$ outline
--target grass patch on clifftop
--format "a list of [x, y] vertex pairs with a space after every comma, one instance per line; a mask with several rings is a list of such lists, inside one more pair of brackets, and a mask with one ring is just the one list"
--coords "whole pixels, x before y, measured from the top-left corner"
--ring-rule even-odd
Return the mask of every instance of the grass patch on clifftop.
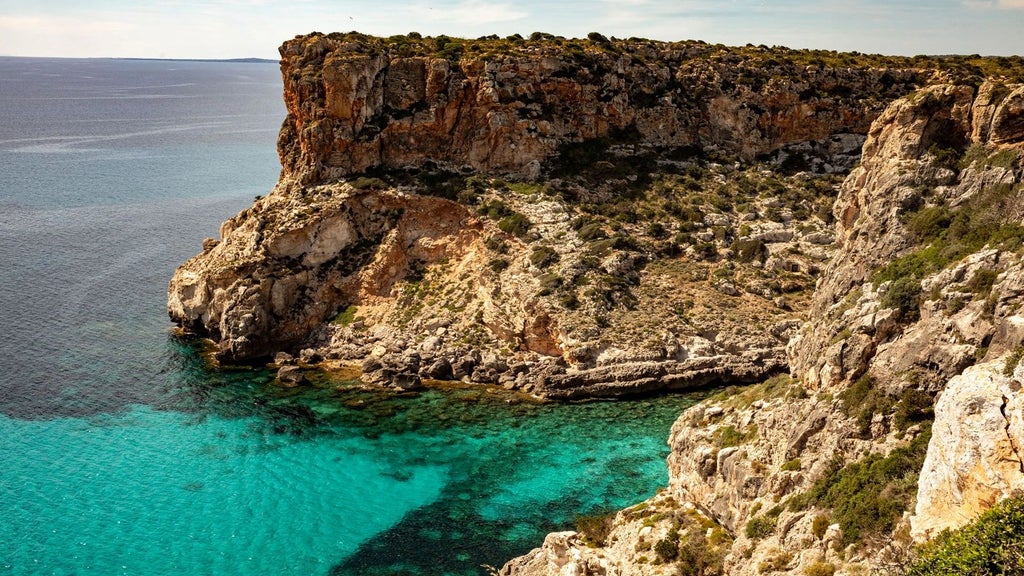
[[[959, 79], [1002, 75], [1010, 82], [1024, 80], [1024, 58], [1017, 56], [984, 57], [978, 54], [932, 56], [920, 55], [911, 57], [826, 50], [793, 49], [782, 46], [752, 45], [733, 47], [696, 40], [664, 42], [635, 37], [624, 39], [592, 32], [585, 38], [568, 38], [540, 31], [524, 36], [516, 33], [502, 38], [497, 35], [463, 38], [440, 35], [433, 37], [414, 32], [384, 37], [377, 37], [353, 31], [324, 34], [315, 32], [288, 42], [311, 43], [326, 38], [349, 53], [367, 55], [386, 53], [393, 57], [429, 56], [448, 60], [459, 66], [478, 59], [496, 59], [510, 55], [558, 55], [596, 71], [604, 71], [605, 61], [622, 56], [645, 60], [656, 59], [659, 51], [672, 51], [688, 61], [726, 61], [741, 69], [730, 82], [760, 90], [771, 78], [810, 66], [820, 68], [867, 68], [925, 70], [941, 70]], [[843, 96], [842, 87], [814, 93], [818, 97]]]

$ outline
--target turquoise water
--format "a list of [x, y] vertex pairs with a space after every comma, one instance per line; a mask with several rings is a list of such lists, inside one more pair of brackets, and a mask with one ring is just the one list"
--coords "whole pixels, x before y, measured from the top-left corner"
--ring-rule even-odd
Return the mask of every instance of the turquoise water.
[[483, 564], [497, 565], [538, 545], [547, 531], [571, 528], [577, 515], [608, 512], [645, 498], [666, 482], [666, 440], [671, 422], [695, 397], [679, 396], [633, 402], [537, 405], [500, 390], [453, 388], [397, 396], [354, 389], [339, 381], [292, 391], [273, 386], [265, 369], [216, 370], [203, 363], [197, 342], [172, 337], [164, 308], [166, 285], [175, 266], [198, 251], [203, 237], [215, 235], [219, 223], [271, 189], [279, 172], [274, 145], [283, 110], [277, 66], [256, 64], [0, 59], [0, 163], [5, 177], [0, 184], [0, 482], [0, 574], [140, 574], [283, 575], [484, 574]]
[[631, 504], [665, 483], [665, 438], [672, 419], [693, 399], [681, 396], [638, 402], [536, 405], [504, 391], [469, 388], [434, 390], [398, 396], [349, 388], [341, 381], [299, 391], [273, 387], [264, 371], [238, 372], [208, 370], [189, 343], [173, 342], [180, 355], [178, 388], [166, 390], [162, 406], [129, 406], [125, 410], [86, 417], [25, 420], [0, 417], [0, 459], [5, 463], [0, 491], [0, 541], [9, 544], [0, 555], [0, 568], [15, 574], [481, 574], [481, 564], [495, 565], [538, 544], [546, 532], [571, 527], [577, 515], [601, 513]]

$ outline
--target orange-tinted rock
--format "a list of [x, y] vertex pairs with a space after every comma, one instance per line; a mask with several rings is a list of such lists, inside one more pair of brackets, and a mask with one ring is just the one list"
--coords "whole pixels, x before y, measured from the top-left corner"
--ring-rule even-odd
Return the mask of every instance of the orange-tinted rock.
[[839, 132], [864, 132], [889, 100], [909, 91], [924, 76], [918, 70], [826, 69], [776, 61], [773, 68], [737, 56], [715, 60], [695, 57], [709, 51], [695, 43], [619, 42], [616, 52], [593, 48], [580, 55], [566, 51], [518, 48], [453, 61], [434, 56], [403, 56], [378, 46], [315, 34], [288, 41], [280, 49], [288, 115], [278, 145], [285, 170], [305, 183], [327, 181], [375, 167], [397, 168], [433, 162], [454, 169], [469, 168], [487, 173], [534, 174], [532, 166], [550, 160], [564, 144], [625, 134], [631, 142], [659, 147], [708, 146], [750, 159], [789, 143], [817, 139]]

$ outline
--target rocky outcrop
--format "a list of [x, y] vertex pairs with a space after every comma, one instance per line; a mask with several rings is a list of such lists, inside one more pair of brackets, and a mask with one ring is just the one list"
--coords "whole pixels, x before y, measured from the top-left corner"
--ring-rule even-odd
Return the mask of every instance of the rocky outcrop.
[[962, 526], [1024, 486], [1024, 396], [1021, 392], [1021, 382], [1024, 372], [1019, 365], [1008, 375], [1006, 358], [974, 366], [950, 380], [936, 406], [932, 441], [920, 476], [915, 515], [911, 519], [912, 536], [919, 540], [930, 539], [944, 530]]
[[523, 574], [549, 576], [603, 574], [621, 576], [674, 576], [680, 573], [676, 557], [683, 556], [688, 573], [703, 574], [721, 573], [722, 558], [732, 541], [731, 537], [691, 504], [678, 501], [665, 491], [645, 501], [602, 521], [588, 533], [564, 532], [548, 534], [541, 547], [508, 563], [497, 573], [501, 576], [511, 576]]
[[[710, 398], [683, 414], [672, 430], [669, 487], [659, 497], [618, 514], [601, 535], [555, 533], [536, 551], [505, 566], [501, 574], [665, 574], [703, 559], [725, 574], [871, 570], [897, 558], [911, 531], [919, 539], [960, 524], [1022, 484], [1020, 374], [1005, 377], [1000, 368], [1024, 341], [1024, 261], [1018, 248], [1024, 222], [1024, 87], [998, 80], [932, 84], [900, 98], [933, 77], [929, 71], [801, 63], [773, 49], [728, 50], [699, 43], [480, 40], [475, 43], [315, 34], [290, 40], [280, 49], [288, 114], [279, 141], [283, 177], [273, 192], [228, 222], [170, 281], [168, 311], [179, 326], [216, 340], [219, 358], [231, 362], [276, 357], [281, 385], [302, 386], [307, 368], [322, 361], [357, 368], [368, 385], [413, 389], [429, 378], [494, 383], [550, 399], [623, 396], [722, 383], [767, 382]], [[865, 526], [829, 491], [848, 474], [882, 474], [895, 469], [899, 478], [876, 477], [856, 498], [886, 504], [875, 525]], [[843, 171], [862, 137], [863, 157], [836, 193], [830, 174]], [[919, 487], [908, 480], [921, 469]]]
[[[972, 363], [975, 350], [990, 343], [996, 324], [984, 317], [979, 303], [950, 312], [943, 304], [970, 292], [963, 286], [978, 270], [998, 268], [1009, 255], [989, 252], [969, 257], [923, 283], [929, 295], [943, 292], [941, 299], [928, 298], [912, 315], [920, 314], [921, 322], [898, 321], [899, 312], [879, 305], [889, 284], [875, 287], [872, 275], [884, 266], [920, 247], [922, 231], [911, 230], [909, 217], [927, 206], [959, 206], [1000, 184], [1013, 185], [1021, 179], [1018, 147], [998, 148], [983, 136], [1011, 132], [1011, 126], [993, 124], [996, 118], [1009, 117], [1015, 94], [1024, 94], [1024, 88], [986, 83], [976, 90], [968, 86], [934, 85], [893, 104], [874, 124], [865, 143], [862, 165], [847, 177], [835, 206], [837, 237], [842, 255], [827, 266], [810, 312], [817, 321], [807, 324], [790, 346], [793, 371], [814, 388], [829, 389], [860, 377], [873, 365], [875, 374], [888, 381], [896, 373], [918, 372], [937, 385], [955, 375]], [[980, 157], [963, 160], [963, 151], [970, 146]], [[1008, 163], [991, 163], [988, 159], [1001, 152]], [[993, 92], [1009, 93], [1003, 100], [994, 100]], [[837, 338], [844, 330], [852, 332], [849, 337]]]
[[280, 350], [296, 347], [352, 303], [388, 294], [395, 282], [404, 277], [411, 263], [430, 263], [444, 258], [471, 263], [482, 227], [467, 209], [455, 203], [405, 194], [317, 188], [294, 194], [275, 192], [222, 225], [220, 241], [207, 242], [204, 251], [181, 267], [171, 282], [168, 307], [171, 318], [189, 328], [208, 334], [220, 342], [219, 356], [232, 360], [267, 357]]
[[288, 114], [278, 145], [285, 171], [305, 182], [320, 182], [377, 167], [400, 168], [434, 162], [458, 170], [537, 176], [542, 168], [565, 144], [609, 137], [651, 147], [719, 149], [749, 160], [789, 143], [812, 141], [839, 133], [863, 133], [887, 103], [925, 80], [929, 72], [909, 69], [833, 68], [787, 62], [784, 54], [740, 55], [698, 42], [666, 43], [639, 40], [609, 44], [578, 41], [573, 46], [480, 39], [457, 58], [406, 38], [398, 44], [362, 36], [311, 34], [287, 42], [280, 48]]
[[[267, 358], [282, 350], [297, 355], [308, 348], [318, 357], [361, 367], [365, 383], [409, 388], [418, 386], [422, 378], [500, 384], [552, 399], [625, 396], [692, 388], [719, 381], [752, 382], [785, 369], [784, 344], [796, 323], [789, 309], [774, 304], [779, 294], [759, 284], [743, 285], [734, 269], [729, 280], [744, 289], [723, 302], [706, 265], [680, 268], [641, 264], [657, 256], [613, 248], [604, 235], [588, 244], [572, 226], [564, 206], [532, 197], [505, 199], [533, 222], [534, 239], [522, 239], [461, 203], [389, 189], [358, 189], [348, 182], [276, 192], [224, 224], [221, 240], [205, 242], [205, 251], [179, 268], [170, 285], [169, 312], [176, 322], [219, 341], [218, 356], [226, 361]], [[768, 253], [808, 245], [808, 253], [785, 260], [807, 270], [809, 257], [828, 248], [808, 241], [782, 226], [758, 240]], [[636, 304], [618, 306], [604, 291], [581, 291], [576, 285], [613, 282], [612, 272], [630, 280], [616, 289]], [[687, 288], [688, 315], [680, 314], [682, 303], [663, 299], [663, 288], [675, 285]], [[752, 316], [770, 324], [772, 330], [763, 334], [744, 325]], [[746, 306], [754, 316], [719, 311]], [[295, 383], [289, 370], [282, 369], [281, 382]], [[714, 221], [720, 228], [732, 221], [724, 215]], [[481, 193], [497, 199], [499, 191], [490, 188]], [[746, 224], [752, 231], [760, 229], [756, 218]]]
[[[830, 68], [735, 53], [700, 43], [586, 43], [579, 54], [551, 44], [482, 42], [460, 57], [358, 35], [313, 35], [287, 42], [281, 49], [288, 115], [278, 141], [284, 172], [274, 192], [223, 225], [220, 239], [206, 241], [203, 252], [181, 267], [170, 282], [168, 311], [178, 325], [216, 340], [222, 361], [250, 361], [311, 348], [324, 359], [362, 366], [366, 383], [417, 386], [421, 379], [456, 379], [505, 385], [551, 399], [622, 396], [692, 388], [714, 382], [753, 382], [786, 368], [784, 348], [833, 243], [822, 208], [833, 190], [826, 175], [841, 169], [870, 121], [888, 97], [905, 92], [927, 73], [908, 69]], [[765, 167], [805, 163], [819, 171], [779, 177]], [[778, 148], [761, 168], [734, 164]], [[542, 177], [541, 184], [496, 178], [501, 172]], [[713, 150], [721, 160], [687, 159], [698, 148]], [[638, 199], [636, 209], [623, 207], [622, 196]], [[353, 176], [372, 169], [384, 179]], [[711, 201], [720, 191], [733, 202]]]
[[[834, 208], [838, 250], [818, 281], [808, 321], [789, 343], [789, 361], [794, 380], [778, 378], [735, 394], [718, 395], [686, 411], [672, 428], [669, 497], [694, 506], [735, 537], [720, 570], [730, 575], [816, 571], [905, 568], [912, 537], [921, 540], [966, 523], [1024, 484], [1020, 447], [1024, 433], [1020, 400], [1021, 370], [1016, 364], [1024, 341], [1019, 314], [1024, 276], [1018, 242], [1023, 217], [1021, 146], [993, 141], [995, 118], [1009, 115], [1019, 87], [986, 83], [978, 87], [935, 85], [894, 103], [874, 124], [865, 143], [863, 163], [845, 180]], [[874, 507], [844, 517], [854, 506], [833, 500], [845, 470], [853, 470], [844, 482], [866, 482], [851, 498], [899, 503], [899, 511], [872, 534], [855, 518], [878, 513]], [[902, 467], [918, 462], [907, 474], [920, 474], [910, 493], [900, 486], [907, 478], [873, 487], [867, 462]], [[604, 548], [588, 553], [612, 566], [637, 562], [637, 554]], [[947, 255], [925, 250], [939, 237]], [[617, 517], [616, 529], [629, 530], [627, 521]], [[509, 574], [556, 574], [550, 569]], [[936, 395], [933, 424], [927, 414]], [[909, 285], [909, 298], [896, 297]], [[860, 533], [852, 540], [846, 529]]]

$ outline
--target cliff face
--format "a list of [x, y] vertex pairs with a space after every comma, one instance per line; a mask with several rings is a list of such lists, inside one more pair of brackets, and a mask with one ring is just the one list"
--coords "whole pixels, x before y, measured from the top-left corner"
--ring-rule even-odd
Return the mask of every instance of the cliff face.
[[[789, 345], [789, 364], [796, 379], [778, 378], [739, 393], [718, 395], [684, 412], [672, 429], [669, 490], [645, 504], [659, 508], [658, 521], [637, 525], [630, 510], [619, 513], [603, 547], [586, 546], [580, 535], [558, 535], [532, 554], [505, 567], [507, 574], [616, 573], [621, 574], [663, 574], [692, 557], [658, 555], [663, 540], [686, 541], [699, 532], [680, 524], [690, 505], [734, 537], [723, 552], [721, 543], [703, 542], [698, 549], [719, 554], [715, 565], [726, 574], [803, 573], [808, 570], [906, 569], [911, 542], [929, 539], [945, 529], [959, 527], [1024, 485], [1021, 345], [1024, 340], [1021, 239], [1024, 210], [1024, 133], [1013, 128], [1022, 87], [988, 82], [980, 86], [934, 85], [893, 103], [873, 124], [864, 147], [863, 163], [846, 178], [834, 208], [838, 248], [815, 289], [809, 319]], [[896, 297], [908, 285], [910, 297]]]
[[[972, 198], [985, 203], [984, 193], [1000, 186], [1012, 186], [1020, 181], [1020, 168], [1013, 159], [1024, 136], [1015, 112], [1024, 94], [1022, 89], [986, 83], [976, 90], [968, 86], [935, 86], [893, 104], [875, 123], [864, 146], [862, 165], [853, 171], [844, 184], [836, 204], [837, 240], [842, 243], [842, 255], [827, 266], [810, 312], [819, 321], [808, 325], [790, 347], [794, 373], [814, 388], [825, 389], [859, 377], [874, 365], [874, 375], [888, 379], [898, 372], [913, 369], [934, 382], [944, 381], [972, 363], [975, 348], [984, 345], [1002, 352], [1016, 345], [1016, 334], [993, 334], [993, 323], [979, 318], [979, 302], [958, 312], [973, 317], [951, 321], [943, 304], [957, 295], [951, 284], [970, 280], [978, 269], [1004, 268], [997, 260], [1007, 255], [981, 253], [967, 258], [979, 246], [963, 247], [960, 266], [923, 283], [930, 289], [942, 290], [944, 298], [927, 300], [919, 321], [908, 329], [892, 314], [877, 305], [880, 294], [875, 291], [872, 274], [897, 259], [916, 251], [925, 232], [913, 230], [912, 216], [927, 207], [970, 205]], [[983, 226], [997, 226], [1016, 217], [1012, 214], [994, 214]], [[950, 159], [950, 151], [970, 148], [977, 157], [964, 157], [962, 152]], [[835, 342], [835, 336], [848, 327], [854, 332], [851, 337]], [[935, 335], [953, 331], [940, 345]], [[976, 210], [1000, 210], [999, 205], [984, 205]], [[1002, 162], [989, 160], [1001, 154]]]
[[[543, 43], [504, 47], [483, 41], [476, 55], [442, 57], [360, 36], [311, 35], [286, 42], [281, 49], [287, 116], [279, 140], [283, 174], [273, 193], [225, 224], [220, 238], [177, 271], [170, 285], [169, 313], [178, 324], [218, 341], [218, 357], [232, 361], [269, 357], [281, 352], [361, 364], [368, 381], [416, 386], [420, 377], [495, 382], [550, 398], [627, 395], [693, 387], [715, 381], [753, 382], [785, 367], [785, 345], [833, 240], [824, 221], [832, 185], [827, 175], [852, 161], [868, 125], [887, 99], [907, 91], [926, 74], [910, 69], [834, 68], [739, 55], [700, 43], [591, 43], [571, 49]], [[772, 162], [817, 167], [819, 175], [781, 176], [765, 170]], [[734, 164], [774, 150], [762, 167]], [[385, 179], [352, 176], [367, 169]], [[509, 173], [534, 180], [502, 180]]]
[[898, 69], [830, 68], [720, 54], [703, 43], [660, 43], [643, 41], [591, 45], [576, 52], [558, 45], [533, 45], [454, 60], [430, 55], [400, 56], [401, 50], [374, 50], [357, 38], [310, 35], [286, 42], [281, 48], [287, 118], [278, 144], [285, 171], [308, 183], [338, 178], [374, 167], [400, 168], [430, 161], [456, 169], [537, 177], [541, 168], [565, 143], [627, 135], [632, 142], [650, 147], [720, 149], [748, 160], [790, 143], [816, 140], [838, 133], [864, 133], [888, 101], [907, 92], [926, 77], [921, 71]]

